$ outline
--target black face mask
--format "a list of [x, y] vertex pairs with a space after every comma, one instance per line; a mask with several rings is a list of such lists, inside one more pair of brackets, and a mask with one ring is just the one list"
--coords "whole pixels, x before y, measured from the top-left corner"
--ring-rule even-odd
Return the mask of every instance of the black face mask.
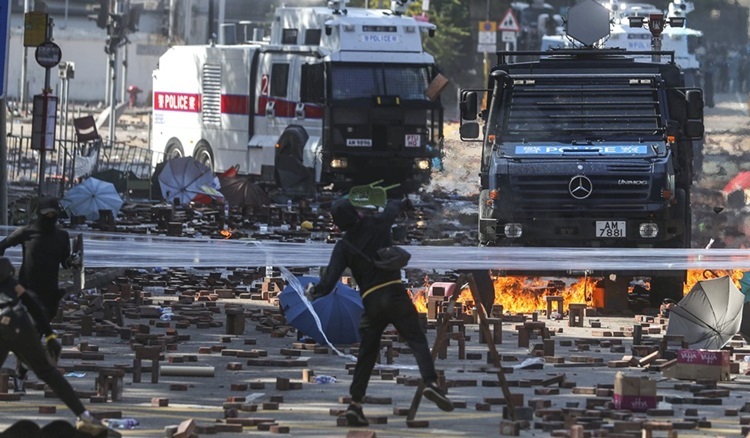
[[38, 217], [38, 223], [41, 231], [47, 233], [54, 231], [57, 222], [58, 216], [53, 216], [51, 217], [46, 215], [42, 215]]

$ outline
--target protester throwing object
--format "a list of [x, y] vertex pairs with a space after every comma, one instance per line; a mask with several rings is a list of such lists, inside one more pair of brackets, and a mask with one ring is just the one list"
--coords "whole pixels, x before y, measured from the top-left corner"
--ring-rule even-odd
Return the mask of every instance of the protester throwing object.
[[413, 352], [425, 385], [423, 395], [445, 411], [453, 411], [453, 405], [437, 385], [437, 376], [426, 338], [419, 324], [418, 314], [401, 280], [400, 269], [383, 269], [375, 266], [378, 250], [392, 246], [391, 227], [401, 210], [412, 208], [408, 198], [401, 201], [389, 200], [381, 214], [370, 216], [362, 216], [348, 199], [342, 198], [333, 203], [331, 211], [334, 224], [345, 233], [342, 239], [334, 246], [330, 260], [319, 282], [308, 292], [313, 299], [329, 294], [344, 271], [348, 267], [360, 289], [364, 310], [359, 329], [361, 338], [358, 358], [350, 390], [352, 401], [346, 411], [347, 423], [353, 427], [370, 425], [362, 410], [362, 403], [380, 348], [380, 339], [387, 326], [393, 324]]

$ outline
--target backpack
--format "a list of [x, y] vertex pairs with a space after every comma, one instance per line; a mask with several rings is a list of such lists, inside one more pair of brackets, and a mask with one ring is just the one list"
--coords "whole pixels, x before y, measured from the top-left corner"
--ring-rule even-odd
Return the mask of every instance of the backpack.
[[401, 247], [394, 245], [382, 248], [376, 251], [376, 256], [374, 259], [369, 257], [352, 243], [345, 239], [340, 239], [342, 241], [360, 255], [372, 263], [377, 268], [383, 270], [399, 270], [407, 265], [411, 257], [410, 253]]

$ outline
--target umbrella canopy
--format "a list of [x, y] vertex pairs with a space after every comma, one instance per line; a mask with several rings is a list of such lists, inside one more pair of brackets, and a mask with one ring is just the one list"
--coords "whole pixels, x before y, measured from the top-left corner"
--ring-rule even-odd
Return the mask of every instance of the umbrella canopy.
[[212, 171], [208, 167], [191, 157], [180, 157], [171, 159], [166, 162], [158, 177], [162, 195], [169, 203], [179, 198], [179, 202], [185, 204], [191, 202], [196, 195], [205, 193], [203, 186], [211, 186], [214, 177]]
[[246, 177], [235, 176], [233, 177], [220, 177], [220, 191], [224, 196], [229, 205], [243, 207], [243, 206], [252, 207], [271, 204], [271, 200], [263, 189]]
[[730, 277], [724, 276], [718, 278], [699, 281], [683, 299], [670, 310], [669, 322], [667, 335], [682, 335], [691, 348], [698, 349], [718, 349], [723, 347], [733, 336], [739, 332], [743, 314], [744, 295], [739, 291]]
[[100, 180], [96, 178], [90, 177], [70, 189], [60, 202], [69, 214], [77, 216], [86, 216], [87, 219], [93, 221], [99, 219], [99, 210], [111, 210], [115, 218], [123, 204], [123, 201], [112, 183]]
[[[358, 292], [338, 281], [332, 292], [326, 296], [316, 299], [312, 304], [315, 311], [318, 316], [325, 335], [332, 344], [350, 344], [359, 342], [359, 324], [363, 308], [362, 302]], [[288, 323], [306, 335], [311, 337], [318, 343], [325, 344], [325, 340], [304, 301], [291, 286], [287, 286], [278, 297]], [[320, 278], [304, 276], [298, 278], [303, 288], [309, 284], [318, 282]]]
[[750, 271], [743, 273], [743, 276], [739, 279], [741, 293], [745, 296], [745, 302], [750, 301]]

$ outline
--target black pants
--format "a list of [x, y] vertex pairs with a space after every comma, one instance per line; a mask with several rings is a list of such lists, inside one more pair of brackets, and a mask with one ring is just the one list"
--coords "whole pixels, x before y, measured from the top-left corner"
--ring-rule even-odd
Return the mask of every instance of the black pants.
[[[64, 290], [60, 289], [50, 290], [43, 293], [40, 293], [27, 289], [27, 293], [35, 294], [38, 302], [42, 305], [42, 309], [46, 314], [50, 322], [56, 317], [59, 307], [60, 302], [64, 295]], [[16, 364], [16, 370], [19, 377], [25, 379], [28, 371], [23, 362], [19, 359]]]
[[437, 376], [426, 337], [420, 326], [417, 312], [408, 294], [402, 285], [394, 284], [373, 292], [363, 299], [364, 309], [359, 328], [361, 339], [358, 357], [350, 390], [352, 401], [357, 402], [362, 402], [366, 392], [370, 377], [379, 353], [381, 336], [388, 325], [393, 324], [413, 352], [422, 377], [425, 383], [436, 382]]
[[0, 367], [4, 363], [8, 353], [12, 351], [20, 361], [28, 365], [35, 374], [50, 387], [65, 404], [78, 416], [84, 412], [85, 408], [69, 383], [55, 366], [51, 364], [47, 357], [40, 341], [40, 336], [23, 307], [19, 306], [21, 310], [15, 312], [17, 332], [6, 329], [0, 329]]

